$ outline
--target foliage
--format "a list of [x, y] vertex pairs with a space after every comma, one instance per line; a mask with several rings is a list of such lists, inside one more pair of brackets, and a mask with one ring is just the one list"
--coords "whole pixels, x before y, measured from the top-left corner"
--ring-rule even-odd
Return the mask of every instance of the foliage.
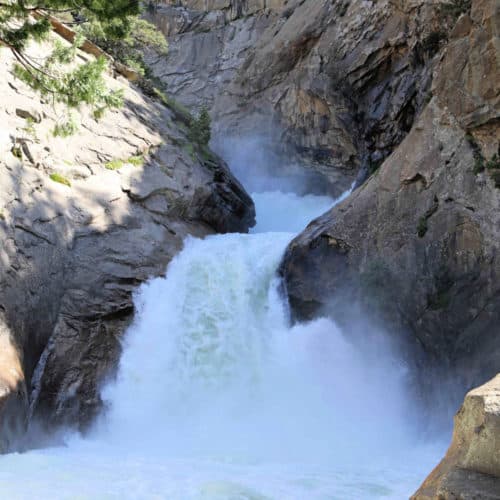
[[124, 163], [122, 160], [118, 159], [114, 159], [108, 162], [104, 165], [106, 169], [111, 170], [117, 170], [123, 167]]
[[128, 163], [134, 166], [143, 166], [145, 161], [143, 156], [141, 155], [137, 155], [131, 157], [126, 160], [126, 163]]
[[498, 154], [494, 154], [486, 163], [486, 168], [489, 172], [490, 176], [493, 180], [496, 188], [500, 188], [500, 158]]
[[122, 33], [118, 30], [116, 32], [118, 36], [114, 35], [114, 31], [109, 32], [108, 23], [96, 20], [82, 24], [82, 32], [86, 37], [111, 55], [118, 61], [130, 67], [143, 76], [149, 76], [148, 67], [144, 61], [143, 54], [145, 50], [152, 50], [159, 55], [166, 55], [168, 51], [168, 44], [163, 34], [151, 23], [132, 15], [128, 20], [129, 26], [128, 32]]
[[19, 159], [22, 159], [23, 154], [20, 146], [16, 144], [12, 147], [11, 152], [13, 156]]
[[196, 159], [196, 154], [192, 143], [186, 143], [183, 145], [183, 149], [188, 153], [190, 157], [194, 160]]
[[202, 146], [201, 149], [200, 153], [204, 163], [207, 165], [217, 166], [219, 164], [219, 160], [217, 156], [211, 151], [209, 147], [205, 146]]
[[494, 154], [486, 163], [485, 167], [489, 170], [496, 170], [500, 169], [500, 158], [498, 154]]
[[144, 157], [141, 155], [136, 155], [130, 157], [126, 159], [114, 159], [108, 162], [104, 165], [106, 169], [111, 170], [118, 170], [126, 164], [130, 164], [134, 166], [144, 166]]
[[496, 153], [488, 160], [485, 159], [481, 151], [481, 149], [471, 134], [467, 134], [466, 138], [473, 151], [474, 160], [473, 173], [477, 175], [478, 174], [487, 171], [494, 182], [496, 188], [500, 188], [500, 154]]
[[210, 154], [207, 147], [211, 137], [211, 121], [209, 113], [206, 107], [202, 108], [197, 118], [195, 118], [186, 107], [165, 93], [161, 88], [161, 82], [156, 86], [152, 80], [143, 79], [141, 83], [142, 89], [149, 95], [156, 98], [172, 111], [175, 117], [185, 128], [190, 142], [184, 144], [183, 147], [194, 160], [196, 157], [196, 152], [200, 153], [202, 157], [208, 161], [213, 161], [213, 158], [207, 158]]
[[211, 121], [210, 116], [206, 107], [203, 107], [199, 114], [198, 118], [193, 118], [190, 124], [189, 137], [193, 142], [202, 146], [206, 146], [209, 142], [211, 137]]
[[467, 141], [472, 150], [473, 155], [474, 159], [473, 173], [477, 175], [485, 170], [485, 163], [484, 158], [482, 154], [481, 149], [474, 137], [471, 133], [467, 133], [466, 138]]
[[424, 237], [428, 229], [427, 218], [426, 216], [421, 216], [418, 221], [417, 226], [417, 234], [420, 238]]
[[484, 158], [482, 157], [478, 157], [474, 159], [473, 173], [477, 175], [485, 170]]
[[62, 175], [58, 173], [53, 173], [49, 176], [52, 181], [71, 187], [71, 183], [70, 182], [67, 178]]
[[453, 20], [456, 20], [462, 14], [470, 11], [471, 7], [472, 0], [451, 0], [440, 4], [439, 8], [440, 14], [444, 17], [449, 17]]
[[130, 17], [139, 14], [139, 0], [83, 0], [76, 5], [72, 0], [41, 0], [34, 5], [21, 0], [13, 0], [0, 3], [0, 41], [14, 51], [17, 59], [24, 66], [29, 67], [33, 71], [37, 71], [36, 63], [28, 58], [24, 52], [30, 40], [41, 41], [46, 39], [51, 29], [49, 16], [70, 12], [78, 9], [77, 18], [87, 20], [101, 22], [103, 31], [109, 36], [120, 38], [125, 36], [130, 29]]
[[[106, 109], [121, 106], [122, 96], [120, 92], [109, 91], [106, 87], [103, 74], [107, 66], [106, 60], [102, 58], [81, 64], [70, 64], [75, 61], [77, 49], [83, 42], [83, 36], [77, 37], [71, 46], [56, 41], [53, 50], [41, 59], [32, 57], [26, 52], [30, 41], [40, 42], [47, 39], [51, 29], [50, 16], [70, 12], [76, 8], [74, 1], [62, 0], [41, 0], [34, 5], [21, 0], [0, 3], [0, 43], [11, 49], [17, 61], [15, 75], [41, 93], [52, 98], [53, 102], [62, 102], [70, 108], [77, 108], [83, 104], [89, 105], [94, 112], [96, 118], [100, 117]], [[124, 38], [131, 28], [131, 17], [139, 13], [139, 0], [82, 0], [78, 5], [78, 18], [91, 22], [102, 22], [102, 31], [109, 37]], [[68, 124], [63, 124], [53, 132], [59, 135], [66, 135], [75, 128]]]
[[[107, 60], [102, 57], [67, 70], [67, 65], [75, 60], [77, 47], [82, 43], [82, 38], [77, 38], [72, 46], [65, 46], [60, 41], [55, 42], [53, 51], [45, 60], [43, 64], [35, 71], [20, 64], [15, 65], [15, 75], [43, 95], [52, 97], [55, 101], [64, 103], [68, 108], [77, 108], [84, 104], [91, 106], [96, 119], [101, 117], [105, 110], [122, 106], [123, 94], [121, 90], [111, 92], [107, 89], [103, 74], [107, 66]], [[64, 136], [71, 135], [77, 129], [72, 120], [54, 130], [54, 134]]]
[[60, 137], [67, 137], [72, 135], [77, 132], [78, 127], [72, 115], [71, 115], [62, 123], [58, 124], [57, 123], [52, 132], [55, 137], [59, 136]]
[[174, 113], [175, 117], [183, 123], [188, 126], [193, 122], [193, 118], [189, 110], [184, 106], [168, 95], [157, 87], [153, 86], [152, 91], [153, 96], [160, 100], [160, 101]]

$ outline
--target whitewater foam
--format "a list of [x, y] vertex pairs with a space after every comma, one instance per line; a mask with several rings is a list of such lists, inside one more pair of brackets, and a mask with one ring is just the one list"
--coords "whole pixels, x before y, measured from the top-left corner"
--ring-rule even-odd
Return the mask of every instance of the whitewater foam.
[[406, 385], [407, 371], [382, 334], [367, 328], [364, 345], [357, 345], [331, 321], [324, 319], [291, 327], [275, 273], [288, 242], [307, 222], [333, 205], [327, 197], [301, 196], [276, 192], [255, 194], [258, 223], [251, 234], [216, 235], [200, 240], [189, 237], [182, 252], [169, 265], [166, 277], [154, 279], [142, 286], [135, 299], [138, 313], [127, 333], [117, 379], [102, 391], [109, 408], [88, 438], [69, 436], [67, 446], [7, 456], [0, 459], [0, 496], [7, 498], [56, 498], [275, 499], [334, 498], [348, 499], [403, 498], [411, 493], [442, 454], [444, 443], [426, 444], [416, 434]]

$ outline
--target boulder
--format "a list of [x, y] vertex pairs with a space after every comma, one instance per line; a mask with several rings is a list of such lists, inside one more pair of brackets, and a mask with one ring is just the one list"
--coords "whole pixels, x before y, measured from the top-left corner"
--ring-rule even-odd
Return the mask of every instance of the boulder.
[[412, 496], [412, 500], [443, 500], [468, 499], [495, 500], [500, 499], [500, 373], [495, 378], [483, 385], [469, 392], [466, 396], [462, 406], [456, 415], [452, 442], [444, 458], [424, 482], [417, 492]]

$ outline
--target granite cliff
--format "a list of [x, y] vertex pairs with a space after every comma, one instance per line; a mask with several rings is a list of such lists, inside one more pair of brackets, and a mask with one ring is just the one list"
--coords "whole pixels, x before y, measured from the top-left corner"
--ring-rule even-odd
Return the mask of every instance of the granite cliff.
[[500, 496], [500, 374], [484, 385], [469, 392], [455, 418], [455, 424], [452, 442], [445, 457], [429, 476], [416, 493], [412, 496], [410, 500], [426, 500], [437, 499], [441, 500], [470, 499], [480, 499], [497, 500]]
[[[193, 107], [209, 106], [217, 132], [214, 145], [227, 156], [238, 142], [227, 141], [227, 130], [236, 136], [252, 137], [259, 129], [258, 145], [275, 154], [269, 156], [274, 167], [290, 176], [297, 171], [314, 172], [314, 179], [304, 190], [324, 190], [337, 196], [357, 180], [357, 188], [345, 201], [310, 224], [289, 246], [280, 269], [295, 322], [329, 314], [339, 321], [352, 321], [361, 311], [390, 332], [414, 369], [416, 390], [436, 403], [441, 382], [456, 404], [465, 391], [495, 375], [500, 370], [500, 161], [500, 88], [499, 59], [500, 5], [492, 0], [410, 1], [234, 1], [206, 2], [183, 0], [172, 5], [165, 2], [151, 16], [169, 37], [171, 56], [151, 61], [156, 74], [179, 100]], [[454, 483], [454, 494], [460, 496], [460, 484]], [[436, 490], [431, 498], [441, 498]]]
[[[451, 29], [454, 19], [440, 11], [439, 2], [386, 0], [375, 2], [356, 0], [351, 1], [307, 0], [241, 2], [233, 0], [210, 2], [184, 0], [173, 5], [160, 5], [152, 17], [168, 36], [171, 51], [166, 58], [151, 58], [152, 69], [177, 99], [189, 106], [209, 106], [211, 110], [216, 134], [251, 137], [258, 136], [260, 146], [275, 154], [270, 162], [275, 169], [291, 173], [305, 169], [315, 175], [307, 189], [323, 190], [338, 195], [381, 163], [402, 140], [429, 98], [432, 72], [445, 37], [444, 30]], [[227, 148], [215, 141], [216, 146], [229, 155]]]
[[[184, 0], [160, 3], [151, 16], [169, 38], [170, 55], [150, 61], [156, 75], [179, 100], [192, 107], [210, 106], [214, 124], [215, 146], [230, 157], [235, 146], [226, 136], [251, 137], [259, 129], [261, 146], [280, 151], [271, 160], [290, 176], [296, 171], [314, 171], [319, 187], [337, 195], [349, 187], [356, 178], [361, 185], [346, 202], [310, 225], [289, 247], [282, 269], [295, 318], [305, 319], [322, 312], [341, 296], [365, 297], [381, 319], [389, 323], [432, 363], [458, 369], [465, 388], [484, 381], [498, 371], [498, 342], [492, 332], [498, 331], [498, 306], [499, 176], [499, 84], [498, 54], [499, 6], [488, 0], [443, 2], [411, 1], [234, 1], [207, 2]], [[258, 169], [248, 158], [248, 167]]]
[[[85, 427], [101, 407], [99, 391], [102, 381], [113, 373], [120, 351], [120, 337], [133, 317], [133, 292], [146, 279], [163, 273], [168, 262], [182, 247], [182, 241], [187, 235], [202, 236], [216, 232], [245, 231], [254, 223], [254, 210], [252, 201], [221, 159], [208, 150], [190, 142], [183, 123], [173, 110], [145, 96], [122, 78], [107, 77], [108, 86], [125, 90], [125, 107], [108, 113], [98, 122], [88, 113], [84, 113], [78, 133], [70, 137], [55, 137], [52, 132], [64, 110], [53, 106], [12, 76], [13, 57], [8, 49], [1, 49], [0, 112], [0, 335], [0, 448], [7, 448], [13, 437], [23, 432], [29, 419], [41, 417], [52, 426], [65, 423]], [[82, 52], [81, 57], [92, 57]]]
[[500, 23], [500, 7], [496, 1], [473, 1], [471, 11], [459, 18], [439, 59], [433, 77], [432, 98], [415, 121], [411, 131], [375, 173], [343, 203], [313, 222], [290, 245], [281, 268], [295, 318], [307, 318], [319, 313], [341, 296], [349, 301], [360, 299], [368, 313], [374, 312], [402, 335], [402, 331], [422, 349], [429, 365], [445, 367], [459, 377], [462, 388], [470, 388], [496, 374], [500, 365], [500, 279], [500, 225], [499, 206], [500, 202], [498, 153], [500, 134], [498, 35]]

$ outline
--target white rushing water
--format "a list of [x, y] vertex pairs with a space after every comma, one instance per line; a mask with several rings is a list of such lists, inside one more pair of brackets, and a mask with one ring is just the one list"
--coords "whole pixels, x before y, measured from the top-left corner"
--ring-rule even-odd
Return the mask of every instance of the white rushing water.
[[117, 380], [106, 388], [103, 395], [111, 408], [88, 437], [68, 436], [67, 445], [0, 457], [0, 499], [206, 499], [229, 500], [258, 499], [404, 499], [412, 493], [442, 455], [445, 445], [421, 442], [411, 419], [412, 409], [405, 386], [407, 372], [382, 336], [367, 328], [364, 345], [357, 345], [331, 321], [323, 319], [290, 328], [286, 307], [280, 295], [276, 271], [289, 240], [309, 222], [332, 205], [331, 198], [277, 193], [255, 194], [258, 223], [250, 235], [234, 234], [187, 240], [183, 251], [170, 263], [166, 277], [154, 279], [142, 287], [136, 298], [138, 314], [127, 334]]

